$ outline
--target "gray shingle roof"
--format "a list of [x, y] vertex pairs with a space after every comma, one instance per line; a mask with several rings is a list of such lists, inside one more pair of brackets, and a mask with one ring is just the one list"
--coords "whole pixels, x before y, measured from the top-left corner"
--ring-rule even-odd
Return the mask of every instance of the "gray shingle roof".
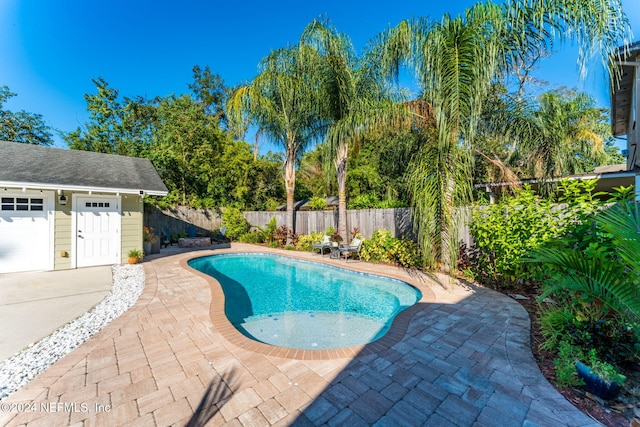
[[33, 145], [12, 142], [0, 141], [0, 184], [17, 183], [24, 187], [37, 188], [41, 187], [66, 189], [83, 188], [99, 191], [139, 192], [143, 191], [147, 194], [166, 195], [167, 189], [151, 162], [147, 159]]

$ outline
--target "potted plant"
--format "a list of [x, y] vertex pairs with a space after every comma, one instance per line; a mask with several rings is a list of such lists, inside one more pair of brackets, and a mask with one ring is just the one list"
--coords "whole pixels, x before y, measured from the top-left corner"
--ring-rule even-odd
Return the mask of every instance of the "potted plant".
[[143, 256], [143, 254], [141, 250], [137, 249], [130, 249], [128, 253], [128, 263], [131, 264], [138, 264], [141, 260]]
[[615, 367], [608, 363], [598, 360], [595, 350], [591, 349], [588, 356], [590, 360], [588, 365], [580, 361], [576, 362], [576, 366], [578, 377], [584, 381], [586, 390], [604, 400], [609, 400], [615, 398], [620, 391], [626, 379], [626, 377], [618, 372]]
[[154, 229], [152, 227], [144, 226], [143, 229], [143, 246], [144, 254], [148, 254], [147, 255], [151, 254], [151, 247], [155, 237], [154, 233]]
[[332, 243], [332, 246], [337, 247], [342, 240], [343, 240], [339, 233], [337, 232], [335, 232], [331, 234], [329, 239]]

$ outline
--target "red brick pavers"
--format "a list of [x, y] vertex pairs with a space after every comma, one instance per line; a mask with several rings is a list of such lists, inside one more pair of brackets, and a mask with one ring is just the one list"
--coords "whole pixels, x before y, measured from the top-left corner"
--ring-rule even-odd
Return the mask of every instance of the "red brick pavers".
[[401, 278], [422, 289], [423, 301], [399, 317], [386, 339], [361, 348], [321, 352], [308, 357], [287, 350], [264, 348], [227, 329], [219, 311], [221, 294], [215, 283], [185, 268], [184, 261], [195, 256], [224, 252], [269, 250], [253, 246], [233, 244], [233, 249], [182, 253], [145, 262], [146, 284], [142, 295], [133, 308], [3, 402], [0, 424], [13, 426], [118, 425], [164, 426], [185, 425], [195, 413], [200, 425], [264, 426], [277, 425], [526, 425], [598, 425], [573, 407], [544, 380], [530, 352], [528, 315], [518, 303], [484, 288], [457, 286], [447, 292], [426, 276], [391, 267], [355, 262], [337, 261], [306, 253], [278, 251], [283, 254]]

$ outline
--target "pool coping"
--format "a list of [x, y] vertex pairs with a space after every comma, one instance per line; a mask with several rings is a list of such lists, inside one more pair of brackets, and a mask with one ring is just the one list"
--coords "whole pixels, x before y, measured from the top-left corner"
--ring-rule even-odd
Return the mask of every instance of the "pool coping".
[[[275, 253], [266, 248], [259, 247], [254, 250], [245, 250], [240, 251], [231, 249], [221, 251], [216, 254], [193, 254], [180, 260], [179, 265], [188, 272], [202, 278], [208, 283], [211, 292], [210, 317], [214, 327], [228, 342], [243, 349], [264, 355], [297, 360], [329, 360], [354, 357], [358, 355], [374, 354], [390, 348], [402, 340], [413, 317], [422, 309], [421, 303], [434, 303], [436, 300], [434, 292], [426, 285], [415, 280], [409, 280], [396, 274], [385, 272], [371, 272], [359, 267], [359, 263], [345, 263], [340, 265], [324, 259], [310, 260], [303, 256], [297, 256], [296, 252]], [[225, 254], [242, 254], [240, 253], [274, 255], [341, 268], [359, 273], [369, 274], [405, 282], [419, 290], [422, 296], [416, 303], [397, 314], [385, 335], [372, 342], [355, 346], [332, 349], [311, 350], [307, 349], [295, 349], [275, 346], [250, 339], [237, 330], [228, 319], [224, 312], [225, 296], [220, 283], [214, 278], [191, 267], [188, 263], [193, 259]]]

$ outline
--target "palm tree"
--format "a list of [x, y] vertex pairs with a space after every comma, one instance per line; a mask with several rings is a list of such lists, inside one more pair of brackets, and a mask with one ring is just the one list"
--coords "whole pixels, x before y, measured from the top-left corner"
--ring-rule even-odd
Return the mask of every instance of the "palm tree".
[[319, 103], [319, 85], [312, 72], [317, 66], [317, 56], [313, 49], [301, 45], [275, 50], [261, 61], [261, 71], [249, 85], [239, 87], [234, 89], [228, 102], [228, 111], [233, 124], [237, 124], [249, 121], [259, 127], [262, 134], [281, 144], [284, 149], [284, 176], [286, 192], [287, 215], [286, 226], [290, 231], [294, 231], [294, 199], [296, 163], [300, 155], [313, 139], [319, 127], [318, 107]]
[[321, 108], [326, 127], [324, 142], [331, 154], [337, 178], [338, 196], [338, 232], [343, 239], [347, 239], [346, 203], [347, 171], [349, 155], [354, 146], [358, 144], [364, 135], [374, 129], [387, 126], [393, 121], [403, 117], [402, 110], [395, 101], [399, 100], [401, 96], [393, 96], [385, 82], [379, 68], [372, 61], [376, 58], [372, 53], [358, 58], [348, 37], [344, 34], [338, 33], [328, 21], [315, 20], [305, 28], [300, 42], [315, 49], [323, 60], [316, 69], [323, 93]]
[[617, 45], [629, 39], [630, 29], [619, 0], [584, 0], [567, 2], [562, 0], [512, 0], [500, 5], [479, 3], [468, 9], [463, 16], [453, 17], [445, 15], [440, 22], [418, 19], [403, 22], [383, 36], [384, 48], [383, 64], [390, 75], [397, 76], [400, 64], [405, 63], [415, 70], [423, 90], [423, 99], [433, 106], [437, 127], [425, 144], [422, 154], [411, 164], [411, 189], [419, 241], [432, 265], [442, 262], [442, 267], [453, 272], [458, 250], [458, 238], [455, 208], [471, 201], [471, 153], [483, 102], [491, 84], [503, 74], [511, 65], [520, 63], [523, 59], [537, 57], [556, 39], [563, 41], [569, 37], [580, 44], [580, 63], [585, 64], [589, 54], [597, 51], [603, 53], [603, 62], [610, 65]]
[[[594, 167], [607, 159], [604, 142], [610, 134], [607, 110], [596, 107], [594, 99], [589, 94], [562, 89], [542, 93], [535, 102], [527, 98], [519, 99], [508, 94], [502, 86], [503, 92], [490, 97], [486, 105], [479, 131], [482, 136], [474, 150], [483, 160], [490, 175], [489, 180], [518, 181], [517, 174], [524, 178], [537, 178], [542, 181], [546, 190], [552, 190], [554, 181], [558, 177], [592, 171]], [[483, 182], [487, 182], [486, 176]]]
[[589, 172], [585, 167], [589, 169], [596, 160], [598, 156], [603, 154], [604, 131], [608, 128], [605, 114], [602, 109], [596, 108], [594, 100], [585, 93], [578, 94], [554, 92], [548, 92], [540, 96], [538, 111], [534, 114], [536, 129], [530, 141], [525, 141], [525, 148], [529, 153], [530, 164], [534, 166], [533, 177], [549, 179], [569, 174]]

